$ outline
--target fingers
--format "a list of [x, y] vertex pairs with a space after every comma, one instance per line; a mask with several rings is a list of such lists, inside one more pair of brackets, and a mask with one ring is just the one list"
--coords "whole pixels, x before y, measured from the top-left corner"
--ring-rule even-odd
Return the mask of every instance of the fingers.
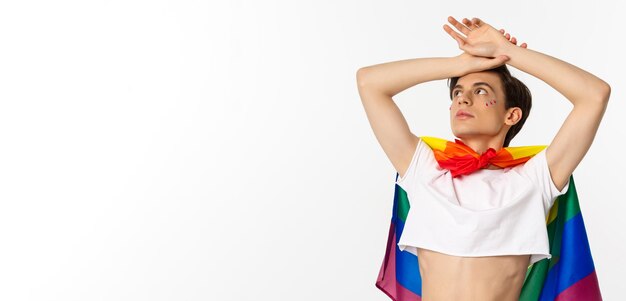
[[505, 55], [502, 55], [492, 59], [491, 64], [491, 68], [494, 68], [500, 66], [504, 64], [511, 58]]
[[[472, 18], [471, 21], [467, 18], [463, 18], [461, 23], [451, 16], [449, 16], [448, 20], [452, 25], [466, 36], [468, 36], [471, 31], [479, 28], [482, 26], [490, 26], [479, 18]], [[450, 36], [456, 40], [458, 44], [460, 49], [465, 50], [466, 44], [466, 39], [455, 31], [449, 26], [446, 23], [443, 28]], [[505, 36], [505, 38], [515, 45], [517, 45], [517, 39], [513, 37], [508, 33], [507, 34], [503, 28], [498, 31]], [[527, 48], [527, 44], [523, 43], [520, 47]]]
[[460, 23], [455, 19], [451, 16], [449, 16], [448, 19], [449, 22], [460, 31], [467, 36], [468, 34], [469, 36], [470, 29], [469, 29], [464, 25]]
[[498, 56], [490, 59], [486, 59], [480, 63], [480, 67], [477, 67], [479, 71], [491, 69], [498, 67], [507, 63], [510, 59], [511, 58], [505, 55], [500, 55]]
[[[499, 32], [503, 34], [507, 40], [510, 40], [510, 42], [516, 45], [517, 45], [518, 40], [514, 37], [511, 38], [510, 34], [506, 33], [505, 35], [505, 31], [504, 29], [500, 29]], [[527, 43], [522, 43], [522, 45], [520, 45], [520, 47], [527, 48]]]
[[462, 37], [446, 24], [443, 27], [443, 28], [450, 36], [456, 40], [460, 49], [466, 43], [465, 39]]
[[479, 28], [480, 27], [476, 24], [472, 22], [466, 18], [463, 18], [462, 23], [471, 30]]
[[472, 18], [472, 23], [476, 25], [476, 27], [478, 27], [487, 24], [485, 23], [481, 20], [478, 18]]

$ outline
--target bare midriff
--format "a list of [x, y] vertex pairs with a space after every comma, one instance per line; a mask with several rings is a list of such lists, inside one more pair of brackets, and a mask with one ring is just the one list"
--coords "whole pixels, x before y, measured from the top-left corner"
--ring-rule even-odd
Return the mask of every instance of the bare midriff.
[[422, 281], [422, 301], [445, 301], [449, 300], [462, 301], [466, 300], [495, 301], [518, 301], [521, 290], [530, 260], [530, 255], [516, 255], [473, 257], [461, 257], [449, 255], [426, 249], [417, 248], [419, 265]]

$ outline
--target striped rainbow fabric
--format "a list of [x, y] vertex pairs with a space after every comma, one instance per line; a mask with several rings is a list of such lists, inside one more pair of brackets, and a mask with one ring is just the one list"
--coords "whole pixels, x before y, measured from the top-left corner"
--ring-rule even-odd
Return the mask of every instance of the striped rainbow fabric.
[[[519, 301], [597, 301], [602, 299], [577, 194], [572, 174], [567, 192], [556, 199], [548, 215], [546, 222], [552, 259], [544, 259], [529, 265]], [[402, 234], [404, 225], [410, 206], [406, 192], [396, 184], [395, 189], [391, 223], [388, 236], [385, 256], [375, 285], [394, 301], [414, 301], [421, 300], [422, 290], [422, 282], [417, 257], [408, 251], [401, 251], [397, 245]], [[519, 154], [537, 153], [547, 146], [522, 146], [520, 147], [507, 147], [513, 158], [519, 158]], [[439, 138], [420, 136], [434, 150], [445, 150], [447, 140]], [[400, 175], [396, 172], [396, 181]]]

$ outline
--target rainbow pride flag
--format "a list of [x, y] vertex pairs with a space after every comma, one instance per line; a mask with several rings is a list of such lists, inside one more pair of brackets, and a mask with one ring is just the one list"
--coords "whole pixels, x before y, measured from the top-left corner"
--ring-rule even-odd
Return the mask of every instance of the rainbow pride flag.
[[[550, 252], [553, 258], [540, 260], [529, 266], [520, 296], [520, 301], [598, 301], [602, 299], [583, 219], [580, 208], [574, 180], [572, 174], [568, 191], [557, 198], [549, 212], [546, 223], [549, 238]], [[421, 301], [422, 289], [422, 283], [417, 256], [407, 251], [400, 251], [397, 244], [402, 234], [406, 218], [411, 206], [406, 193], [399, 185], [395, 184], [395, 189], [391, 223], [388, 236], [385, 256], [375, 285], [394, 301]], [[440, 146], [430, 144], [431, 148]], [[396, 172], [396, 181], [400, 175]]]

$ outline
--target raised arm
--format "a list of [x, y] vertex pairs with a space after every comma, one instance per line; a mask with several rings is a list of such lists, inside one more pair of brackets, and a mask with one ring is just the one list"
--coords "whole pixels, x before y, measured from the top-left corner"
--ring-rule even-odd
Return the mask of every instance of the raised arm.
[[590, 73], [566, 62], [545, 54], [530, 49], [515, 47], [505, 42], [493, 27], [477, 18], [471, 20], [463, 19], [463, 25], [450, 16], [449, 22], [467, 36], [467, 40], [445, 28], [444, 29], [459, 41], [460, 48], [476, 55], [480, 52], [489, 56], [505, 55], [509, 57], [508, 64], [540, 79], [558, 91], [573, 104], [573, 108], [556, 135], [545, 151], [553, 183], [561, 191], [576, 167], [581, 162], [591, 145], [607, 106], [611, 89], [607, 83]]
[[546, 157], [553, 182], [558, 189], [562, 190], [573, 172], [590, 148], [606, 109], [611, 89], [607, 83], [590, 73], [566, 62], [542, 53], [528, 49], [508, 47], [503, 50], [505, 54], [511, 58], [508, 63], [512, 66], [542, 80], [565, 96], [574, 106], [559, 130], [546, 150]]
[[358, 91], [368, 119], [370, 124], [379, 143], [399, 175], [403, 177], [415, 151], [419, 138], [411, 132], [403, 115], [395, 103], [392, 97], [408, 88], [424, 82], [449, 78], [455, 76], [461, 76], [467, 73], [493, 68], [504, 63], [505, 58], [490, 59], [477, 57], [464, 53], [454, 57], [417, 58], [379, 64], [360, 68], [357, 72]]
[[368, 119], [376, 138], [399, 175], [403, 177], [413, 156], [419, 138], [410, 131], [408, 124], [392, 97], [410, 87], [425, 82], [461, 75], [460, 61], [458, 57], [437, 57], [433, 58], [417, 58], [385, 63], [361, 68], [357, 72], [358, 91]]

